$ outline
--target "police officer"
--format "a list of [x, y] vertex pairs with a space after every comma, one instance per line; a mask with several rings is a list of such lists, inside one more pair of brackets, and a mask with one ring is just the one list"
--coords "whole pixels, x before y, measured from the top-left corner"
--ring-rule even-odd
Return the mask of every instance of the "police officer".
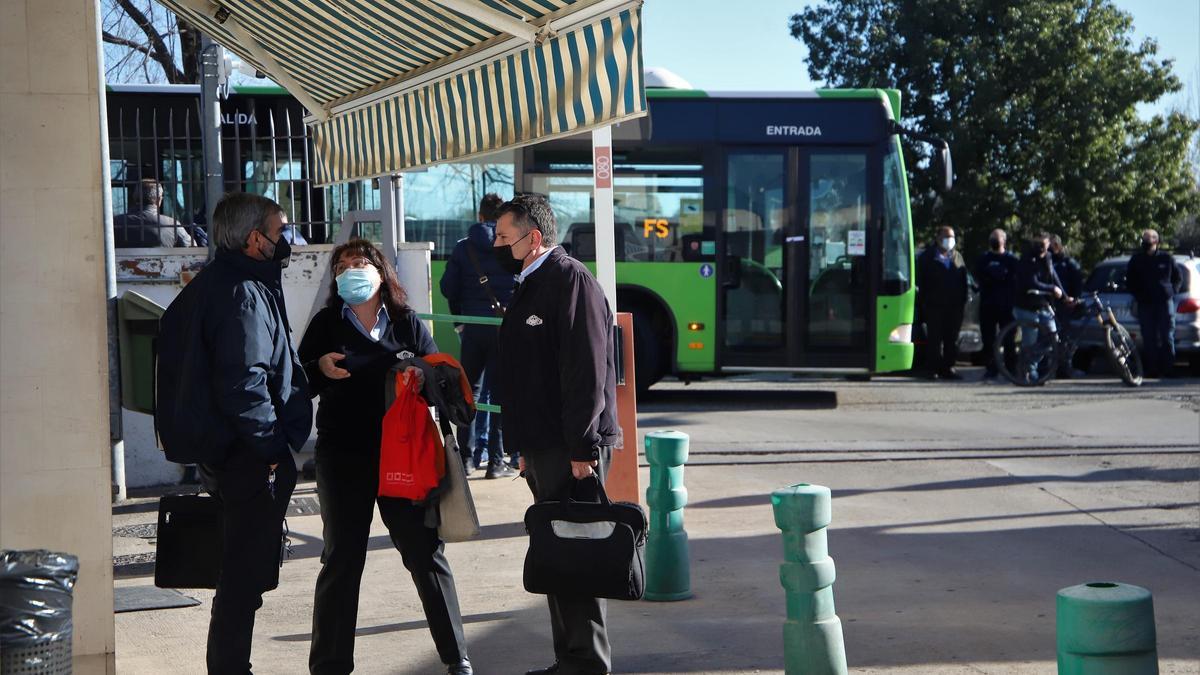
[[980, 327], [986, 367], [984, 377], [993, 378], [999, 373], [994, 357], [995, 335], [1013, 320], [1012, 310], [1018, 259], [1006, 249], [1007, 237], [1005, 230], [997, 228], [989, 235], [989, 250], [978, 258], [975, 268], [975, 277], [980, 289]]
[[934, 377], [956, 381], [962, 378], [954, 368], [958, 352], [957, 344], [963, 318], [968, 289], [966, 265], [960, 253], [955, 250], [956, 240], [953, 228], [944, 226], [939, 229], [937, 240], [921, 254], [917, 261], [918, 304], [926, 330], [926, 367], [930, 368]]
[[1053, 264], [1056, 274], [1063, 285], [1063, 290], [1067, 297], [1077, 299], [1082, 292], [1084, 275], [1081, 266], [1078, 261], [1067, 253], [1059, 236], [1055, 234], [1050, 236], [1050, 250]]
[[[617, 436], [614, 352], [612, 333], [613, 316], [598, 282], [583, 265], [556, 246], [556, 220], [546, 197], [522, 193], [500, 207], [493, 253], [506, 271], [519, 274], [519, 284], [507, 310], [500, 331], [500, 369], [505, 447], [519, 452], [519, 465], [537, 502], [559, 500], [572, 489], [578, 498], [596, 497], [593, 481], [575, 482], [595, 475], [603, 481]], [[556, 662], [545, 668], [528, 671], [527, 675], [596, 675], [610, 672], [610, 650], [606, 622], [606, 601], [588, 596], [547, 596]]]
[[1127, 287], [1137, 303], [1138, 320], [1142, 331], [1146, 370], [1146, 374], [1151, 377], [1170, 377], [1175, 360], [1174, 333], [1175, 315], [1174, 296], [1178, 293], [1182, 283], [1182, 277], [1170, 254], [1159, 249], [1159, 235], [1154, 229], [1147, 229], [1142, 234], [1141, 251], [1131, 256], [1127, 268]]

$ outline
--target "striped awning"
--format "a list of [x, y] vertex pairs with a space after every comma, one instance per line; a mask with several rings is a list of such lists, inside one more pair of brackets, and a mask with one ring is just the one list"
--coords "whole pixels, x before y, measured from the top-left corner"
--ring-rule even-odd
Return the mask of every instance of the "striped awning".
[[484, 154], [578, 132], [646, 114], [641, 55], [640, 0], [219, 0], [160, 0], [291, 92], [309, 110], [317, 156], [315, 180], [323, 184], [366, 178]]

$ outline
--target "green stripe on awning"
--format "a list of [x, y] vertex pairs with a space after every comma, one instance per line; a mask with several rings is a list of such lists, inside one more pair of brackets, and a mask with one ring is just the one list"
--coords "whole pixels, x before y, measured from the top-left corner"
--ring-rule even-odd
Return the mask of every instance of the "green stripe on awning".
[[611, 15], [436, 80], [339, 114], [313, 126], [314, 147], [321, 157], [315, 178], [322, 185], [394, 173], [419, 166], [464, 159], [510, 147], [538, 142], [643, 115], [647, 109], [642, 81], [640, 9], [637, 5]]

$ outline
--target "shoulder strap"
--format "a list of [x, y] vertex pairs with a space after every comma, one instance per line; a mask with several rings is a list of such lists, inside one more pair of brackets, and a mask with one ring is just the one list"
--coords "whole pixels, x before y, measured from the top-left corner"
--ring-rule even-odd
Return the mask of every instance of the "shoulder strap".
[[482, 271], [481, 266], [474, 248], [469, 241], [466, 244], [466, 249], [475, 273], [478, 277], [479, 284], [483, 287], [490, 301], [492, 309], [496, 316], [500, 317], [504, 317], [504, 309], [498, 300], [494, 292], [490, 286], [488, 277]]

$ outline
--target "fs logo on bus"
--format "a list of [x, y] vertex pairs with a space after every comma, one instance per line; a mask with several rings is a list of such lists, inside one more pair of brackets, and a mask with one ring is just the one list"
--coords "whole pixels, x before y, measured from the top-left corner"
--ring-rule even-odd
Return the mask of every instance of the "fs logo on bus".
[[643, 234], [644, 238], [649, 239], [654, 236], [660, 239], [666, 239], [669, 235], [669, 221], [661, 218], [646, 218], [643, 222]]

